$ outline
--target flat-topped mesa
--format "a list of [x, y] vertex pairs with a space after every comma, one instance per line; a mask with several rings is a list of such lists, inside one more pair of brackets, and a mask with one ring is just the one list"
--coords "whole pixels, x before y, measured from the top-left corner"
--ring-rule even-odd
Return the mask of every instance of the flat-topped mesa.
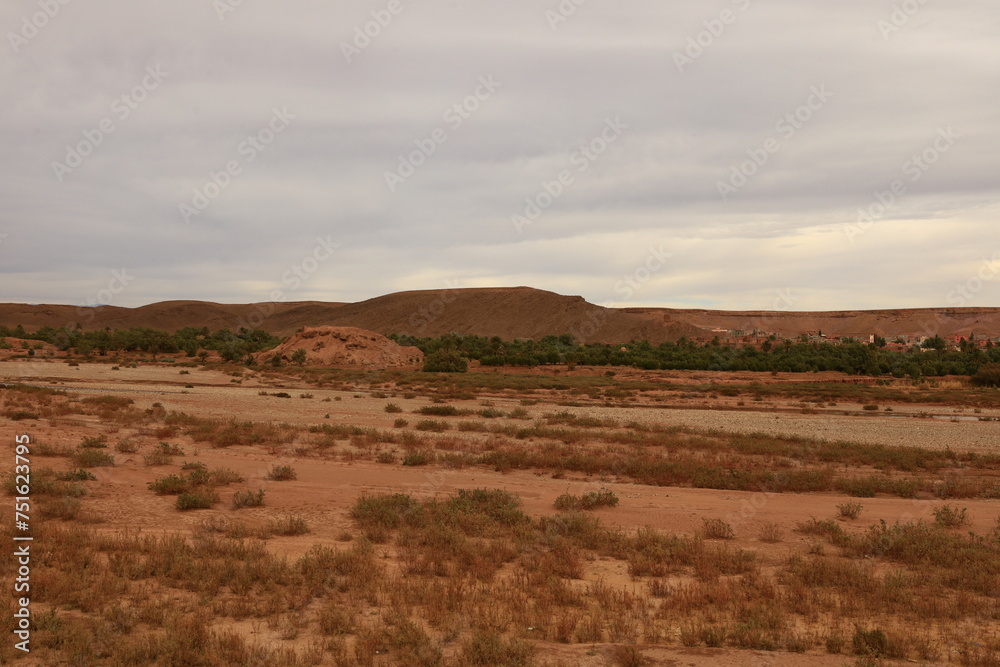
[[297, 362], [295, 355], [298, 350], [305, 351], [304, 366], [340, 366], [378, 369], [408, 367], [422, 364], [423, 354], [417, 347], [403, 346], [377, 333], [354, 327], [321, 326], [317, 327], [306, 327], [275, 348], [256, 354], [257, 363], [269, 363], [277, 354], [284, 364]]

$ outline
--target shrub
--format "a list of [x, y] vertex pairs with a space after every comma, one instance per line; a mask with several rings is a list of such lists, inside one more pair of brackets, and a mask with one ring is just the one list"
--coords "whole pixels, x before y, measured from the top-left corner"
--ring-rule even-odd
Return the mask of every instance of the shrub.
[[875, 411], [879, 410], [879, 406], [876, 404], [868, 404], [863, 406], [863, 410], [868, 411]]
[[533, 647], [525, 641], [517, 639], [506, 640], [495, 632], [480, 631], [475, 632], [465, 643], [461, 654], [462, 664], [478, 666], [490, 666], [503, 665], [511, 667], [528, 666], [532, 661]]
[[183, 456], [183, 452], [179, 446], [175, 444], [170, 444], [170, 443], [161, 441], [157, 446], [157, 450], [169, 456]]
[[423, 406], [416, 411], [420, 414], [438, 416], [454, 416], [460, 414], [459, 410], [455, 406], [449, 405], [433, 405], [429, 406]]
[[970, 383], [975, 386], [986, 387], [1000, 387], [1000, 363], [987, 363], [980, 367], [975, 374], [970, 377]]
[[114, 456], [106, 452], [94, 449], [79, 449], [73, 455], [73, 460], [78, 467], [82, 468], [101, 467], [114, 466]]
[[709, 519], [705, 518], [703, 522], [702, 532], [705, 538], [712, 539], [734, 539], [734, 532], [731, 526], [721, 519], [715, 518]]
[[104, 435], [95, 437], [89, 436], [84, 436], [80, 444], [81, 448], [107, 448], [107, 439]]
[[273, 466], [267, 475], [267, 479], [274, 481], [282, 481], [295, 480], [297, 476], [293, 468], [289, 465], [285, 465], [281, 466]]
[[409, 424], [408, 420], [402, 418], [398, 418], [394, 420], [393, 426], [396, 428], [405, 428]]
[[96, 480], [96, 476], [84, 469], [79, 469], [66, 472], [57, 478], [62, 481], [92, 481]]
[[394, 413], [400, 413], [404, 410], [400, 406], [394, 403], [389, 403], [384, 407], [384, 411], [391, 414]]
[[449, 425], [447, 422], [436, 420], [421, 420], [415, 424], [415, 429], [421, 431], [442, 432], [449, 429]]
[[968, 524], [969, 520], [967, 516], [967, 508], [963, 508], [959, 509], [946, 504], [933, 510], [935, 524], [942, 527], [951, 528], [955, 528], [964, 526]]
[[120, 453], [137, 453], [139, 448], [138, 444], [130, 438], [123, 438], [117, 442], [115, 446], [115, 450]]
[[213, 505], [219, 501], [219, 496], [214, 490], [208, 489], [203, 489], [196, 491], [182, 493], [177, 497], [176, 506], [178, 510], [184, 511], [196, 509], [209, 509]]
[[761, 527], [759, 535], [759, 540], [766, 543], [775, 543], [780, 542], [783, 538], [783, 532], [780, 526], [775, 523], [764, 523]]
[[285, 536], [291, 536], [307, 534], [310, 530], [305, 519], [295, 516], [287, 515], [281, 519], [270, 524], [271, 532], [278, 535]]
[[157, 466], [168, 465], [172, 462], [172, 457], [161, 450], [155, 450], [152, 452], [143, 456], [145, 465], [150, 466]]
[[418, 450], [409, 453], [403, 458], [402, 465], [407, 466], [420, 466], [432, 463], [436, 458], [433, 452], [425, 450]]
[[558, 497], [554, 504], [555, 508], [561, 510], [588, 510], [595, 509], [599, 507], [614, 507], [618, 505], [619, 500], [616, 494], [612, 491], [603, 488], [598, 491], [585, 492], [582, 496], [575, 496], [571, 494], [563, 494]]
[[853, 645], [855, 654], [860, 655], [869, 655], [877, 657], [885, 655], [889, 647], [889, 642], [885, 633], [878, 629], [867, 631], [858, 626], [853, 637]]
[[859, 503], [851, 501], [849, 502], [837, 505], [838, 512], [839, 516], [843, 518], [854, 519], [858, 518], [863, 508], [863, 506]]
[[30, 420], [35, 420], [39, 419], [39, 414], [37, 413], [25, 410], [10, 410], [4, 413], [4, 416], [13, 421]]
[[192, 486], [190, 480], [179, 476], [175, 474], [172, 474], [147, 483], [148, 488], [159, 495], [177, 495], [187, 492]]
[[423, 372], [433, 372], [462, 373], [467, 372], [468, 366], [468, 361], [457, 352], [444, 350], [440, 350], [425, 357], [423, 368]]
[[257, 507], [262, 506], [265, 493], [262, 488], [255, 492], [249, 490], [236, 492], [233, 497], [233, 509], [239, 509], [245, 507]]

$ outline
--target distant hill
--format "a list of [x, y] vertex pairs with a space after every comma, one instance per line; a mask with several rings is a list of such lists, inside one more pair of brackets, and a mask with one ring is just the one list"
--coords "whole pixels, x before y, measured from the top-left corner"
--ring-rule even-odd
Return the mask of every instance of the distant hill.
[[593, 305], [579, 296], [567, 296], [527, 287], [403, 291], [356, 303], [306, 302], [230, 304], [196, 301], [167, 301], [134, 308], [103, 306], [91, 308], [63, 305], [0, 304], [0, 325], [13, 327], [19, 324], [31, 332], [44, 326], [59, 327], [81, 325], [84, 329], [148, 327], [171, 331], [188, 326], [216, 329], [261, 328], [284, 338], [307, 326], [351, 326], [385, 334], [406, 333], [418, 336], [436, 336], [451, 333], [538, 339], [546, 335], [572, 334], [581, 342], [622, 342], [641, 338], [656, 343], [684, 338], [711, 339], [713, 329], [773, 332], [785, 336], [821, 331], [828, 336], [913, 336], [939, 334], [943, 336], [1000, 336], [1000, 308], [937, 308], [855, 311], [804, 312], [788, 311], [728, 311], [632, 307], [615, 309]]
[[802, 312], [796, 311], [727, 311], [692, 309], [629, 309], [629, 312], [641, 312], [649, 316], [659, 315], [670, 321], [679, 320], [700, 328], [719, 328], [748, 331], [755, 329], [792, 337], [803, 332], [821, 332], [827, 336], [849, 336], [856, 337], [876, 334], [887, 337], [924, 335], [994, 337], [1000, 336], [1000, 308], [985, 308], [936, 308]]

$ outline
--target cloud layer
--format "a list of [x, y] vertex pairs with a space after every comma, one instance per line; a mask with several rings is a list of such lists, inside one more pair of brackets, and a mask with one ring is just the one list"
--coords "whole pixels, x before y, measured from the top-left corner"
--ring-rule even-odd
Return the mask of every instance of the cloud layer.
[[[788, 0], [717, 0], [712, 3], [586, 0], [486, 3], [399, 0], [276, 3], [257, 0], [177, 1], [159, 6], [110, 0], [97, 6], [72, 0], [20, 0], [0, 9], [4, 39], [0, 78], [8, 99], [0, 118], [0, 301], [88, 303], [113, 293], [113, 305], [133, 306], [171, 298], [245, 302], [271, 299], [354, 301], [397, 290], [528, 284], [602, 303], [738, 309], [787, 308], [798, 310], [1000, 304], [997, 280], [975, 278], [998, 257], [1000, 15], [989, 0], [805, 3]], [[670, 258], [649, 264], [650, 253]]]

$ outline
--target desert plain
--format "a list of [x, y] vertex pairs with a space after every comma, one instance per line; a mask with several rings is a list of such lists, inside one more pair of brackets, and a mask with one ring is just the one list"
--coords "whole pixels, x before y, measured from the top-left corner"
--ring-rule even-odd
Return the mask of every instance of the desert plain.
[[[423, 373], [417, 366], [386, 370], [359, 367], [245, 366], [176, 355], [81, 361], [58, 351], [39, 359], [16, 358], [14, 345], [0, 362], [0, 441], [12, 462], [4, 481], [3, 539], [31, 534], [31, 654], [23, 655], [7, 641], [0, 658], [20, 664], [309, 665], [750, 665], [999, 664], [1000, 392], [969, 387], [960, 377], [917, 381], [820, 374], [676, 371], [554, 365], [529, 369], [471, 367], [467, 373]], [[24, 534], [14, 524], [16, 437], [29, 436], [31, 528]], [[3, 580], [15, 580], [17, 563], [0, 558]], [[14, 615], [17, 597], [4, 596], [5, 616]]]

